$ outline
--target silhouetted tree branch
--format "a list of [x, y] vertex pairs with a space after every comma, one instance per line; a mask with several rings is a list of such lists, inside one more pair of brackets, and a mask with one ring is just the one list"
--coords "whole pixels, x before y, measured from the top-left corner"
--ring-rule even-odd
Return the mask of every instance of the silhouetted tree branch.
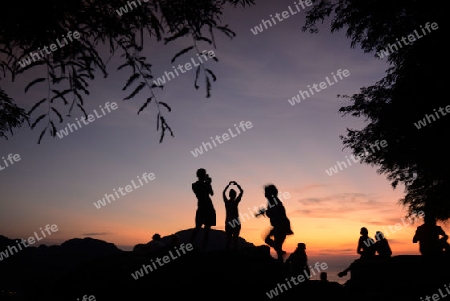
[[[87, 117], [84, 107], [85, 96], [89, 94], [89, 85], [96, 77], [97, 69], [104, 77], [108, 76], [107, 63], [111, 57], [105, 59], [99, 49], [103, 45], [109, 47], [110, 57], [120, 52], [125, 61], [121, 67], [129, 66], [133, 70], [125, 88], [130, 88], [131, 83], [140, 78], [141, 82], [127, 99], [137, 96], [145, 85], [148, 89], [147, 101], [141, 106], [138, 115], [153, 100], [158, 112], [157, 128], [161, 133], [161, 143], [167, 130], [173, 136], [172, 131], [160, 109], [161, 104], [170, 112], [170, 107], [167, 103], [158, 101], [153, 89], [160, 88], [149, 84], [147, 80], [152, 79], [151, 65], [145, 55], [144, 40], [168, 43], [180, 38], [192, 36], [195, 45], [200, 42], [211, 44], [215, 47], [214, 32], [219, 31], [231, 37], [235, 34], [226, 26], [220, 25], [220, 17], [226, 5], [237, 6], [248, 6], [254, 4], [252, 0], [138, 0], [130, 1], [108, 0], [97, 0], [37, 1], [26, 0], [21, 2], [9, 1], [3, 5], [0, 14], [0, 76], [15, 81], [17, 77], [37, 69], [44, 74], [31, 81], [25, 88], [25, 92], [38, 85], [46, 84], [48, 88], [47, 97], [40, 98], [27, 113], [19, 107], [2, 91], [2, 101], [9, 106], [0, 106], [1, 133], [0, 137], [7, 138], [5, 133], [12, 133], [14, 127], [20, 127], [25, 120], [32, 119], [31, 127], [43, 126], [38, 143], [47, 131], [51, 136], [55, 136], [57, 130], [55, 124], [63, 122], [65, 116], [70, 116], [76, 106]], [[207, 98], [210, 94], [210, 82], [211, 72], [205, 72]], [[41, 53], [41, 59], [30, 59], [30, 52]], [[60, 46], [55, 52], [50, 47], [51, 43]], [[41, 106], [48, 108], [40, 113]], [[127, 6], [127, 12], [119, 10]], [[56, 38], [62, 45], [57, 44]], [[194, 86], [198, 88], [196, 80]]]

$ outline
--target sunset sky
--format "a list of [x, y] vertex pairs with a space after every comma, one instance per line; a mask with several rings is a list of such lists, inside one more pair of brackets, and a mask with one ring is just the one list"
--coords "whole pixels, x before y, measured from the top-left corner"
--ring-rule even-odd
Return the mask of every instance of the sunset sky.
[[[301, 31], [305, 14], [300, 11], [256, 35], [250, 30], [272, 15], [294, 8], [294, 1], [261, 1], [251, 8], [225, 9], [222, 21], [237, 33], [237, 37], [230, 39], [222, 34], [216, 34], [217, 50], [205, 43], [201, 50], [213, 51], [219, 62], [209, 60], [204, 64], [214, 71], [218, 79], [212, 85], [212, 98], [205, 98], [204, 80], [201, 76], [199, 91], [194, 89], [195, 70], [186, 71], [168, 82], [163, 90], [156, 90], [158, 100], [167, 102], [173, 110], [164, 114], [174, 132], [175, 138], [169, 136], [159, 145], [159, 134], [156, 130], [156, 107], [152, 103], [138, 116], [137, 111], [149, 95], [145, 92], [128, 101], [123, 100], [130, 92], [121, 90], [131, 72], [127, 69], [116, 71], [121, 62], [118, 55], [108, 63], [109, 77], [104, 80], [99, 72], [85, 99], [88, 114], [109, 102], [117, 102], [117, 108], [63, 138], [45, 136], [41, 144], [37, 144], [42, 124], [34, 130], [22, 128], [9, 140], [0, 140], [0, 158], [19, 153], [21, 160], [0, 170], [0, 234], [12, 238], [27, 238], [47, 224], [57, 224], [59, 230], [43, 241], [47, 244], [59, 244], [71, 238], [91, 237], [111, 242], [124, 250], [131, 250], [135, 244], [148, 242], [155, 232], [164, 236], [193, 227], [197, 201], [191, 189], [197, 168], [205, 168], [211, 177], [215, 194], [212, 199], [217, 213], [217, 226], [213, 229], [224, 230], [225, 210], [221, 195], [224, 188], [230, 180], [238, 182], [245, 191], [239, 210], [246, 214], [255, 206], [265, 204], [263, 185], [273, 182], [280, 191], [289, 193], [290, 197], [283, 200], [294, 234], [287, 238], [284, 249], [291, 253], [298, 242], [306, 242], [308, 255], [354, 255], [361, 226], [367, 227], [372, 238], [377, 230], [385, 232], [394, 254], [419, 254], [418, 245], [411, 243], [415, 228], [423, 222], [408, 224], [397, 231], [393, 226], [405, 216], [406, 210], [397, 203], [403, 195], [403, 185], [394, 190], [384, 176], [377, 174], [376, 168], [355, 163], [330, 176], [325, 172], [352, 153], [344, 149], [339, 136], [345, 134], [346, 128], [362, 128], [365, 120], [341, 116], [337, 110], [348, 103], [336, 95], [358, 93], [361, 87], [370, 85], [382, 78], [388, 65], [385, 60], [375, 58], [374, 53], [365, 53], [358, 47], [352, 50], [344, 32], [331, 34], [326, 22], [317, 35]], [[24, 94], [24, 88], [30, 80], [44, 75], [44, 70], [36, 70], [21, 77], [14, 83], [3, 80], [0, 85], [24, 108], [29, 109], [48, 92], [44, 84], [39, 84]], [[152, 42], [146, 44], [144, 53], [152, 64], [155, 78], [172, 69], [171, 57], [192, 42], [188, 39], [180, 40], [166, 46]], [[241, 237], [257, 245], [263, 244], [263, 234], [270, 225], [268, 219], [263, 217], [246, 220], [242, 226]], [[93, 203], [134, 181], [145, 173], [153, 173], [155, 178], [100, 209], [96, 208]], [[349, 74], [293, 106], [287, 100], [315, 85], [330, 79], [339, 70], [348, 70]], [[195, 157], [191, 152], [217, 135], [221, 136], [231, 130], [236, 136]], [[176, 64], [184, 64], [197, 58], [193, 51], [177, 58]], [[251, 122], [252, 126], [237, 135], [234, 127], [242, 121]], [[79, 110], [75, 110], [72, 119], [65, 119], [59, 130], [83, 116]]]

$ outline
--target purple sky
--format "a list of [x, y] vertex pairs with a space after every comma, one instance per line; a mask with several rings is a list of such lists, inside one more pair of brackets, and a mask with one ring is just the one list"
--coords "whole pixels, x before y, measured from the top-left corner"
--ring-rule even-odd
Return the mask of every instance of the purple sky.
[[[20, 154], [21, 160], [0, 171], [0, 233], [11, 238], [26, 238], [47, 224], [57, 224], [59, 230], [44, 241], [49, 244], [58, 244], [70, 238], [90, 236], [112, 242], [124, 249], [131, 249], [136, 243], [147, 242], [156, 231], [163, 236], [194, 226], [196, 200], [190, 186], [194, 181], [196, 168], [205, 167], [212, 177], [215, 194], [213, 200], [217, 214], [217, 229], [224, 229], [225, 210], [221, 198], [222, 190], [229, 181], [234, 180], [241, 184], [245, 192], [239, 211], [247, 212], [256, 205], [266, 204], [262, 186], [272, 181], [283, 192], [289, 192], [290, 198], [284, 201], [295, 234], [286, 240], [286, 248], [291, 251], [299, 241], [306, 242], [312, 252], [323, 255], [354, 254], [360, 227], [367, 226], [372, 237], [375, 231], [399, 222], [406, 212], [396, 201], [403, 195], [403, 186], [393, 191], [388, 181], [376, 173], [376, 168], [355, 163], [331, 176], [325, 172], [351, 153], [343, 149], [339, 136], [345, 133], [346, 128], [362, 128], [364, 122], [350, 117], [342, 118], [337, 110], [348, 102], [337, 98], [337, 94], [351, 95], [382, 78], [387, 67], [386, 61], [350, 47], [350, 42], [342, 32], [331, 34], [327, 22], [318, 34], [303, 33], [304, 13], [300, 12], [255, 35], [250, 30], [272, 15], [294, 8], [294, 1], [259, 1], [255, 7], [226, 10], [222, 18], [238, 35], [232, 40], [221, 34], [216, 34], [217, 50], [205, 43], [200, 50], [213, 51], [220, 62], [209, 60], [204, 65], [213, 70], [219, 79], [212, 84], [212, 98], [205, 98], [204, 80], [201, 76], [199, 91], [194, 89], [194, 70], [188, 71], [169, 81], [163, 90], [156, 89], [157, 100], [167, 102], [173, 110], [165, 115], [174, 132], [175, 138], [167, 136], [163, 144], [158, 144], [159, 134], [156, 130], [156, 107], [152, 103], [138, 116], [137, 111], [149, 95], [146, 91], [132, 100], [122, 101], [129, 93], [121, 90], [130, 74], [128, 69], [116, 71], [121, 62], [117, 56], [108, 63], [109, 77], [103, 80], [100, 73], [90, 88], [91, 95], [85, 98], [88, 115], [107, 102], [117, 102], [117, 108], [61, 139], [45, 137], [41, 145], [37, 144], [41, 126], [35, 130], [21, 129], [8, 141], [0, 141], [0, 158], [12, 154]], [[180, 40], [166, 46], [152, 42], [146, 43], [144, 53], [151, 61], [155, 78], [173, 70], [170, 60], [175, 53], [192, 44], [190, 39]], [[4, 80], [1, 85], [19, 104], [28, 109], [46, 94], [45, 85], [39, 84], [24, 94], [24, 88], [29, 81], [45, 72], [37, 69], [12, 83]], [[99, 209], [92, 204], [119, 187], [124, 187], [145, 173], [154, 173], [155, 179]], [[293, 106], [287, 101], [314, 84], [318, 85], [340, 69], [349, 71], [347, 76]], [[410, 243], [415, 226], [392, 233], [393, 253], [418, 254], [418, 246]], [[232, 131], [241, 121], [251, 122], [252, 127], [196, 157], [191, 152], [214, 137]], [[243, 224], [241, 236], [258, 245], [263, 243], [261, 236], [270, 224], [267, 219], [251, 219]], [[177, 58], [176, 64], [184, 64], [196, 58], [194, 51]], [[81, 117], [82, 113], [76, 110], [71, 120], [66, 119], [59, 129]]]

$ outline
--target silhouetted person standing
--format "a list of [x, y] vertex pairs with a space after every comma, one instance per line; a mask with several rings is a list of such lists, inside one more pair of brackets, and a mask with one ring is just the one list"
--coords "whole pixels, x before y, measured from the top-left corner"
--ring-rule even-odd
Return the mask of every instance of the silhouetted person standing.
[[[233, 251], [237, 249], [238, 240], [241, 228], [241, 226], [238, 211], [238, 205], [242, 199], [243, 191], [242, 187], [238, 183], [234, 181], [230, 181], [228, 185], [224, 188], [223, 193], [223, 200], [225, 205], [226, 213], [225, 225], [226, 239], [226, 249], [229, 249], [231, 244]], [[239, 190], [238, 196], [234, 189], [229, 189], [229, 198], [227, 198], [226, 193], [228, 188], [233, 184], [236, 185]]]
[[304, 271], [309, 271], [308, 264], [308, 260], [306, 252], [306, 245], [303, 243], [298, 243], [296, 250], [291, 254], [289, 256], [286, 261], [286, 263], [288, 266], [288, 272], [290, 276], [294, 276], [295, 277], [299, 275], [304, 273]]
[[197, 209], [195, 219], [195, 227], [192, 232], [190, 239], [190, 241], [192, 244], [197, 234], [203, 225], [205, 230], [203, 242], [202, 246], [202, 250], [205, 250], [209, 235], [211, 227], [216, 225], [216, 213], [210, 196], [213, 196], [214, 194], [211, 184], [212, 181], [204, 168], [198, 169], [196, 174], [198, 178], [196, 182], [192, 184], [192, 189], [196, 196], [198, 201], [197, 205]]
[[415, 234], [413, 238], [413, 243], [419, 242], [419, 249], [422, 255], [431, 257], [435, 255], [439, 255], [443, 253], [444, 250], [448, 251], [448, 245], [447, 241], [448, 237], [441, 227], [436, 225], [436, 219], [432, 216], [430, 214], [426, 214], [424, 218], [424, 224], [417, 227]]
[[387, 239], [385, 237], [383, 233], [379, 231], [377, 231], [375, 237], [376, 240], [375, 245], [375, 250], [380, 258], [387, 258], [391, 257], [392, 253], [392, 252]]
[[272, 228], [268, 234], [265, 239], [265, 243], [271, 247], [273, 247], [277, 254], [279, 260], [283, 263], [283, 256], [286, 252], [282, 250], [282, 246], [285, 240], [287, 235], [291, 235], [294, 233], [291, 229], [290, 221], [287, 217], [285, 209], [281, 201], [278, 197], [278, 190], [275, 185], [269, 184], [264, 187], [265, 196], [268, 201], [268, 208], [259, 213], [269, 217]]

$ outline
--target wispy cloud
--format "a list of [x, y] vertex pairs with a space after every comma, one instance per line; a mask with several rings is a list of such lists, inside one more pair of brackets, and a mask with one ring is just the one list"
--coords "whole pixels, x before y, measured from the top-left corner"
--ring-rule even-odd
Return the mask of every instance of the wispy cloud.
[[327, 196], [303, 198], [297, 201], [304, 207], [293, 211], [294, 215], [298, 214], [303, 216], [308, 215], [319, 218], [329, 218], [342, 217], [342, 215], [349, 214], [354, 215], [356, 211], [366, 211], [377, 210], [377, 212], [383, 211], [384, 202], [381, 202], [377, 196], [373, 194], [361, 193], [340, 193]]
[[331, 185], [326, 184], [322, 184], [318, 183], [316, 184], [312, 184], [306, 185], [300, 188], [294, 190], [295, 192], [300, 193], [304, 193], [304, 192], [318, 188], [320, 188], [329, 186]]
[[84, 233], [81, 235], [86, 236], [95, 236], [108, 235], [112, 233], [104, 232], [92, 232], [90, 233]]

